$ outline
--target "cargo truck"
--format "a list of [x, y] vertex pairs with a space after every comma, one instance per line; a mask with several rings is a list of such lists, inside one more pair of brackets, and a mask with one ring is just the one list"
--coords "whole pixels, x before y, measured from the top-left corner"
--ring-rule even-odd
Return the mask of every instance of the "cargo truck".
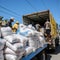
[[[53, 17], [49, 10], [45, 10], [47, 11], [38, 12], [30, 14], [24, 15], [23, 16], [23, 24], [27, 25], [32, 24], [33, 26], [37, 24], [38, 23], [42, 26], [44, 26], [45, 23], [47, 19], [48, 19], [51, 24], [51, 37], [50, 42], [48, 39], [47, 42], [49, 42], [48, 45], [48, 49], [56, 50], [55, 49], [57, 44], [59, 44], [58, 39], [57, 41], [58, 35], [57, 30], [57, 26], [56, 22]], [[56, 44], [56, 42], [57, 42], [57, 43]]]

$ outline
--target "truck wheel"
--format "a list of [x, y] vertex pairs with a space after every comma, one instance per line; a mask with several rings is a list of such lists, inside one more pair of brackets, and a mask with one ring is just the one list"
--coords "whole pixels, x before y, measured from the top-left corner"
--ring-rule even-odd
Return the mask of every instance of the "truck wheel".
[[59, 37], [56, 37], [55, 42], [56, 47], [59, 46]]

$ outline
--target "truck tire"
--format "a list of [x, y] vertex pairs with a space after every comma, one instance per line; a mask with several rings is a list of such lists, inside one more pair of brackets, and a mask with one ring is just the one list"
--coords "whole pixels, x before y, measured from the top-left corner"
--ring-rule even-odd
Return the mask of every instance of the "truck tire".
[[55, 42], [56, 47], [59, 46], [59, 37], [56, 37]]

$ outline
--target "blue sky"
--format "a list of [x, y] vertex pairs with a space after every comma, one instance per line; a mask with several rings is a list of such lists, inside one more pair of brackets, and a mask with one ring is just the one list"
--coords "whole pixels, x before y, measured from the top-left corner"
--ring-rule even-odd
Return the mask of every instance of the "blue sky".
[[[20, 23], [22, 23], [22, 16], [26, 14], [29, 14], [34, 12], [40, 12], [40, 11], [48, 10], [49, 9], [51, 12], [54, 18], [58, 24], [60, 24], [60, 0], [0, 0], [0, 16], [3, 16], [4, 17], [4, 19], [10, 19], [10, 17], [14, 17], [15, 18], [15, 21], [19, 21]], [[4, 8], [10, 9], [8, 9], [16, 13], [15, 14], [5, 9]], [[1, 7], [2, 5], [4, 8]], [[27, 2], [27, 1], [29, 1]], [[29, 2], [29, 3], [28, 3]], [[17, 15], [16, 15], [17, 14]]]

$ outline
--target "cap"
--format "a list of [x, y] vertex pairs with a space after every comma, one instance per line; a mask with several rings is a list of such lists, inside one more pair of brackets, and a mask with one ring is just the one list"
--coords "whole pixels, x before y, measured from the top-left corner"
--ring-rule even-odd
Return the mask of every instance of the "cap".
[[20, 22], [16, 21], [17, 24], [20, 24], [18, 23]]
[[12, 17], [9, 19], [14, 20], [14, 17]]

